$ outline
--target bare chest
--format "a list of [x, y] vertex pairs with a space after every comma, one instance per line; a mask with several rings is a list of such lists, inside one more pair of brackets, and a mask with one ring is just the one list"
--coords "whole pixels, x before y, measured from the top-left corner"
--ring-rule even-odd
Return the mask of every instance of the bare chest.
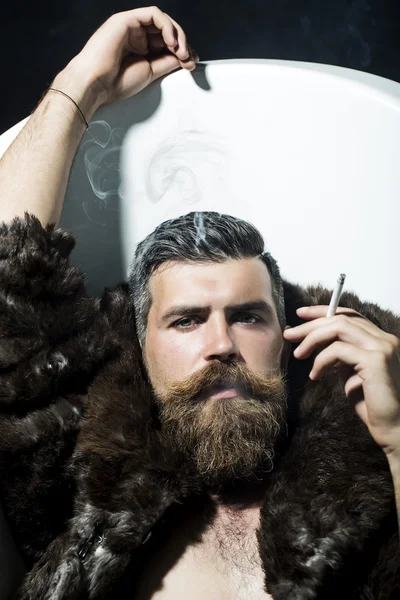
[[[273, 600], [264, 588], [264, 575], [259, 555], [256, 534], [259, 518], [259, 510], [240, 518], [231, 518], [229, 514], [223, 515], [196, 536], [188, 524], [154, 553], [141, 576], [135, 595], [136, 600], [199, 600], [238, 600]], [[184, 538], [185, 542], [184, 550], [181, 545]]]

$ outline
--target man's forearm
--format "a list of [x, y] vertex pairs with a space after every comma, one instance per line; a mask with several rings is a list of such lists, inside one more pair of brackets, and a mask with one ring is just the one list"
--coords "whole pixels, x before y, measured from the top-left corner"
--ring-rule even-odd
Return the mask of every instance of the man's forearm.
[[[0, 222], [9, 222], [16, 216], [23, 216], [26, 210], [39, 218], [43, 226], [49, 223], [54, 223], [58, 226], [71, 167], [76, 152], [85, 130], [85, 125], [79, 111], [70, 99], [60, 94], [50, 91], [45, 96], [27, 123], [0, 160]], [[56, 77], [51, 86], [64, 92], [73, 98], [80, 108], [88, 121], [101, 104], [100, 97], [101, 90], [72, 62]]]
[[396, 505], [399, 529], [400, 531], [400, 450], [393, 453], [387, 457], [391, 471], [394, 488]]

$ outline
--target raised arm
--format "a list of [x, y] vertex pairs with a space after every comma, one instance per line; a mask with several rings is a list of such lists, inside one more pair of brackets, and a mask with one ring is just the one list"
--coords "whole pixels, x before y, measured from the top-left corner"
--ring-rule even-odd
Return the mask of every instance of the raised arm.
[[[27, 123], [0, 160], [0, 221], [10, 222], [14, 216], [24, 217], [24, 210], [37, 216], [44, 227], [49, 223], [54, 223], [58, 226], [69, 175], [73, 159], [85, 129], [85, 125], [79, 111], [67, 97], [54, 92], [47, 92]], [[51, 86], [63, 91], [77, 102], [88, 121], [100, 104], [99, 100], [100, 96], [96, 93], [96, 82], [91, 80], [90, 75], [81, 73], [73, 60], [55, 79]]]
[[[182, 66], [191, 71], [195, 66], [192, 60], [187, 58], [187, 40], [182, 28], [166, 14], [156, 7], [146, 7], [114, 14], [93, 35], [82, 50], [55, 79], [50, 87], [63, 91], [77, 103], [88, 122], [99, 106], [133, 96], [157, 79]], [[27, 123], [0, 160], [0, 221], [9, 222], [15, 216], [23, 217], [25, 210], [37, 216], [43, 226], [49, 223], [59, 223], [67, 184], [72, 162], [85, 129], [85, 124], [79, 111], [70, 99], [59, 93], [48, 91]]]

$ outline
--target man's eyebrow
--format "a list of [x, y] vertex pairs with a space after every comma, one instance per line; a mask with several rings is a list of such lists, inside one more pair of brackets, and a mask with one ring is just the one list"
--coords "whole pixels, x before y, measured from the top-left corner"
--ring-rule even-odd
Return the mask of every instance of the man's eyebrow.
[[[196, 313], [204, 313], [210, 310], [209, 306], [176, 305], [170, 308], [160, 319], [160, 324], [165, 324], [173, 317], [184, 316]], [[274, 313], [272, 306], [264, 300], [257, 300], [239, 304], [230, 305], [226, 307], [226, 310], [231, 311], [237, 311], [260, 310], [272, 316]]]

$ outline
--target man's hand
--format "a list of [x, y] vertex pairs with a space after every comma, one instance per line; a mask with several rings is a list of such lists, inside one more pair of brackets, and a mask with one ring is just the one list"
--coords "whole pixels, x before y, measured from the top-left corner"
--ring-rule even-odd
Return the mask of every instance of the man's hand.
[[200, 58], [188, 45], [186, 36], [182, 28], [175, 20], [155, 6], [151, 6], [114, 14], [95, 32], [78, 55], [69, 63], [68, 67], [80, 72], [90, 73], [93, 84], [100, 96], [99, 105], [125, 99], [135, 95], [157, 79], [171, 72], [180, 66], [192, 71]]
[[318, 355], [315, 359], [310, 379], [317, 380], [329, 366], [339, 364], [340, 373], [345, 384], [345, 395], [355, 403], [355, 411], [367, 426], [372, 437], [388, 457], [400, 455], [400, 340], [394, 335], [385, 332], [355, 310], [344, 307], [338, 307], [334, 316], [326, 318], [328, 306], [317, 305], [297, 310], [300, 317], [308, 322], [284, 331], [284, 337], [294, 342], [302, 342], [293, 354], [298, 359], [308, 358], [316, 349]]

